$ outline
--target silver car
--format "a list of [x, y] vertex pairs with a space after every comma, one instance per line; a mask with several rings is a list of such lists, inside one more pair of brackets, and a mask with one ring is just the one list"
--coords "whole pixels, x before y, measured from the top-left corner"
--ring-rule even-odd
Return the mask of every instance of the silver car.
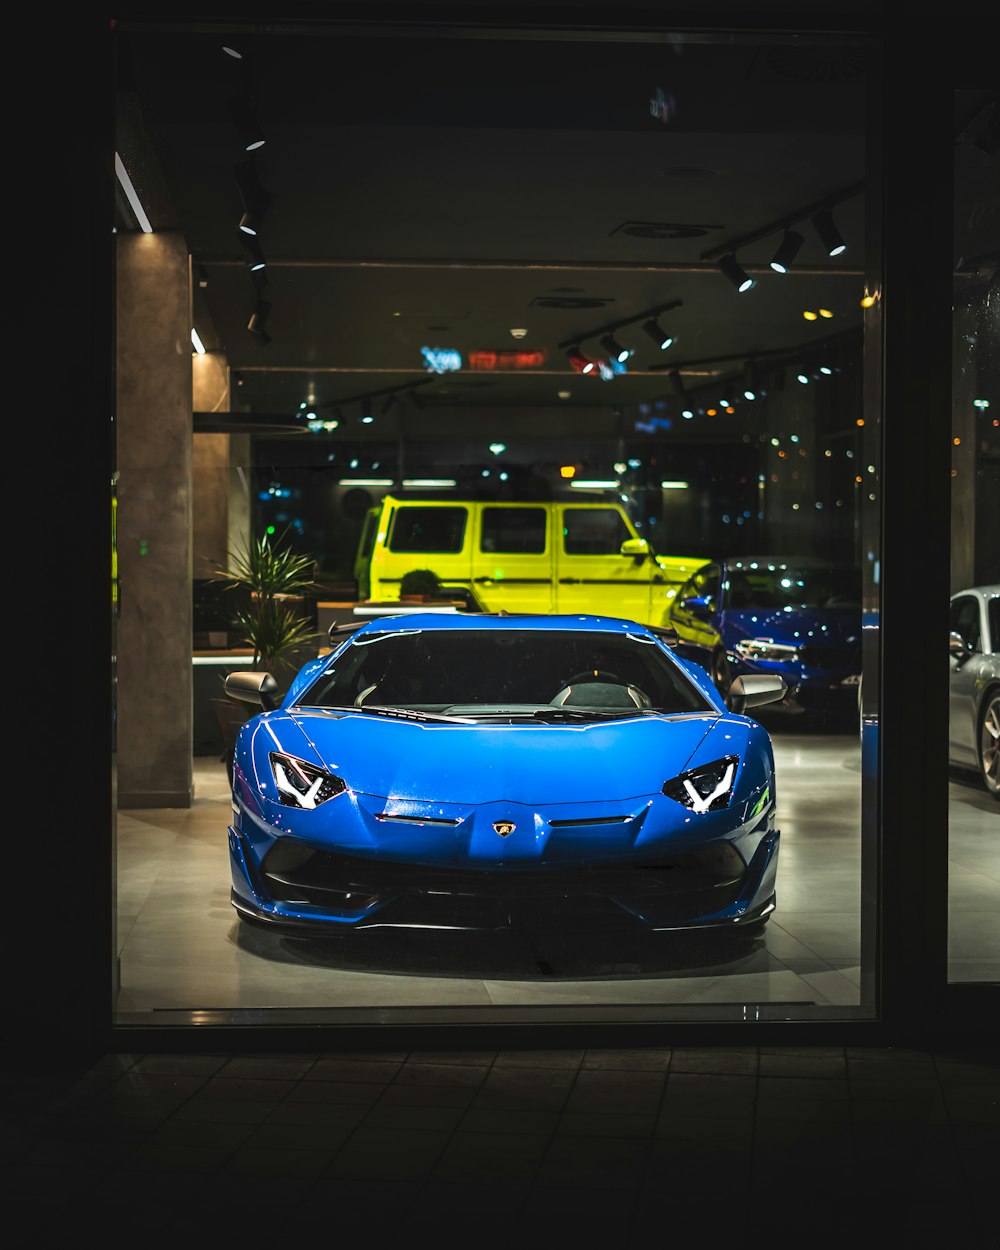
[[949, 761], [956, 768], [976, 770], [986, 788], [996, 799], [1000, 800], [1000, 584], [968, 588], [952, 595], [950, 601], [950, 682]]

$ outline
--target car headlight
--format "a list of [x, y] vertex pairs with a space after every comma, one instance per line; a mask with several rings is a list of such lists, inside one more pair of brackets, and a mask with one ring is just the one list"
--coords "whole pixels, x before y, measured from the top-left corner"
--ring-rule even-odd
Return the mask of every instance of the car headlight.
[[283, 753], [271, 752], [269, 758], [273, 776], [282, 804], [309, 810], [314, 809], [329, 799], [346, 790], [346, 785], [342, 779], [300, 759]]
[[794, 660], [798, 658], [798, 647], [793, 644], [783, 644], [764, 639], [745, 639], [736, 643], [735, 649], [739, 655], [747, 659], [776, 661], [785, 660]]
[[739, 763], [739, 756], [731, 755], [685, 772], [663, 784], [662, 793], [692, 810], [701, 813], [727, 807], [731, 798]]

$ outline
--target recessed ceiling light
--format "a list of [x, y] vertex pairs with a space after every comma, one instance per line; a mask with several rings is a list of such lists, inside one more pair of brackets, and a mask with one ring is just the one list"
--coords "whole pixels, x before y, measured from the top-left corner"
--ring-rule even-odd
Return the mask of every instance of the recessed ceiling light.
[[566, 390], [561, 390], [557, 392], [559, 398], [564, 400], [571, 398], [571, 392]]
[[516, 339], [523, 339], [527, 333], [527, 329], [522, 327], [510, 328], [510, 334]]

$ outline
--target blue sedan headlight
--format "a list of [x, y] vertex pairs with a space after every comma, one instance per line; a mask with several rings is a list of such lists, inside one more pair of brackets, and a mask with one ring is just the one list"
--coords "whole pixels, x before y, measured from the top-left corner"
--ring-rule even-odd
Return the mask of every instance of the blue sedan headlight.
[[664, 794], [696, 812], [702, 813], [727, 807], [731, 798], [739, 763], [739, 756], [731, 755], [685, 772], [664, 783], [662, 790]]
[[272, 772], [282, 804], [303, 809], [311, 810], [347, 789], [342, 779], [291, 755], [270, 751], [269, 758]]
[[791, 644], [777, 643], [767, 639], [744, 639], [736, 643], [735, 649], [741, 657], [752, 660], [783, 661], [793, 661], [798, 659], [798, 646]]

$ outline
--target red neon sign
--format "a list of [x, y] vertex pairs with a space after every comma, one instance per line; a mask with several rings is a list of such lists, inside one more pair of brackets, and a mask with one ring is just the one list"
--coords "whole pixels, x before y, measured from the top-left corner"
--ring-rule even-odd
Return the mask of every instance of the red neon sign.
[[485, 351], [470, 351], [466, 357], [469, 370], [490, 371], [509, 369], [523, 369], [538, 368], [545, 363], [545, 350], [525, 351], [511, 350]]

